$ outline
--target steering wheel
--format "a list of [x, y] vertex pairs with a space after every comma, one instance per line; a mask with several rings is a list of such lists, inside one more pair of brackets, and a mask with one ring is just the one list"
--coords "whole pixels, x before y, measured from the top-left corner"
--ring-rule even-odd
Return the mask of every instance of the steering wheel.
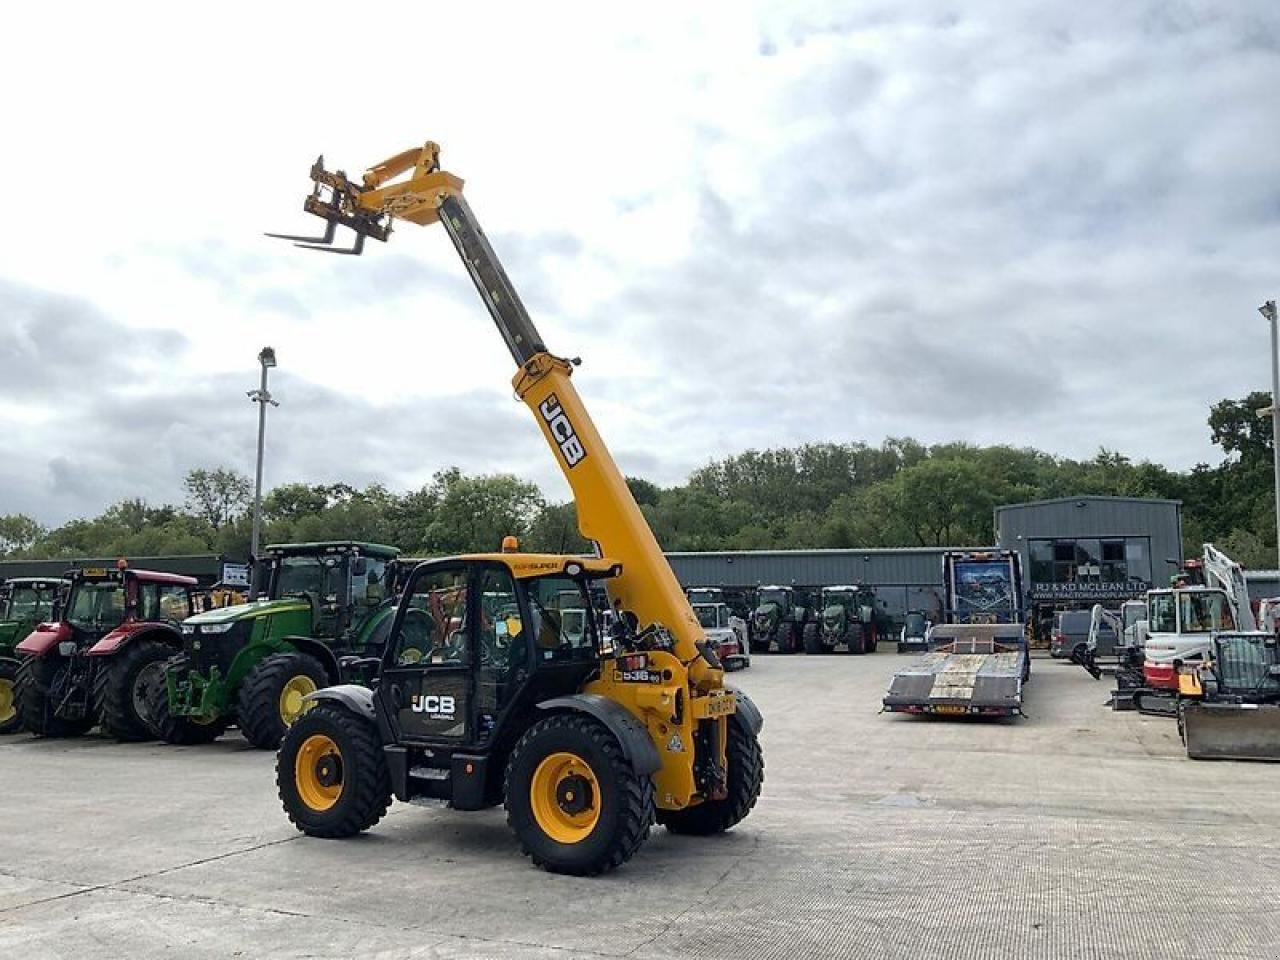
[[431, 618], [425, 611], [411, 607], [406, 613], [401, 628], [397, 661], [398, 665], [410, 665], [421, 662], [425, 653], [429, 648], [429, 639], [433, 628]]

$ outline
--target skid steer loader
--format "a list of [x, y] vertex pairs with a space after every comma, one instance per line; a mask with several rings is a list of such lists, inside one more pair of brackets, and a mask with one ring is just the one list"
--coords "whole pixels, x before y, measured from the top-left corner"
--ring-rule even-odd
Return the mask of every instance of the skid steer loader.
[[[673, 832], [710, 835], [731, 828], [752, 810], [762, 786], [761, 714], [743, 694], [726, 686], [722, 669], [640, 509], [569, 379], [575, 362], [550, 354], [462, 195], [463, 181], [440, 169], [438, 147], [430, 142], [371, 168], [358, 183], [316, 161], [304, 209], [326, 221], [321, 237], [287, 237], [306, 247], [328, 249], [339, 226], [354, 230], [356, 240], [342, 253], [360, 254], [366, 239], [388, 240], [394, 219], [444, 226], [516, 363], [515, 394], [529, 407], [573, 491], [582, 535], [597, 545], [596, 557], [526, 554], [507, 543], [502, 552], [437, 559], [418, 565], [405, 584], [373, 689], [341, 684], [308, 695], [315, 706], [288, 729], [277, 757], [277, 783], [287, 815], [304, 833], [324, 837], [346, 837], [375, 825], [395, 798], [473, 810], [505, 802], [509, 825], [534, 863], [557, 873], [598, 874], [628, 861], [645, 839], [655, 818]], [[583, 616], [603, 583], [615, 614], [605, 635], [602, 616]]]
[[1275, 633], [1257, 631], [1215, 634], [1207, 659], [1180, 676], [1178, 707], [1179, 733], [1191, 759], [1227, 759], [1280, 761], [1280, 650]]

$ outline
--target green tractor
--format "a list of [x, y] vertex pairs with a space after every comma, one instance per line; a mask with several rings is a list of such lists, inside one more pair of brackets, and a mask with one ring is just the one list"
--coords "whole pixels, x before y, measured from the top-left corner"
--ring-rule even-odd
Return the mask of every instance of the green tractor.
[[173, 744], [211, 743], [234, 722], [253, 747], [276, 750], [286, 730], [312, 705], [303, 698], [318, 689], [341, 683], [368, 682], [375, 671], [391, 624], [398, 549], [376, 544], [342, 541], [267, 546], [264, 555], [267, 598], [197, 614], [182, 623], [183, 653], [167, 663], [163, 683], [151, 694], [150, 715], [157, 736]]
[[749, 622], [751, 653], [766, 653], [773, 647], [779, 653], [791, 654], [808, 645], [810, 636], [818, 633], [818, 624], [814, 618], [814, 611], [803, 594], [798, 594], [795, 588], [788, 586], [760, 586], [757, 592], [757, 603]]
[[832, 653], [841, 645], [849, 654], [863, 654], [875, 652], [878, 639], [874, 592], [863, 586], [843, 585], [823, 587], [820, 594], [820, 629], [805, 634], [806, 654]]
[[13, 578], [0, 585], [0, 735], [18, 732], [22, 727], [16, 699], [16, 679], [20, 660], [15, 651], [16, 645], [31, 632], [37, 623], [57, 619], [57, 609], [70, 582], [54, 578]]

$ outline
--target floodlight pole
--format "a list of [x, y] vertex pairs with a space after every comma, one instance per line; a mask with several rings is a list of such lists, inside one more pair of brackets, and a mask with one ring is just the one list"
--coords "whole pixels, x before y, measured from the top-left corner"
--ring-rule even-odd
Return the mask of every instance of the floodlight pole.
[[267, 386], [269, 369], [277, 365], [274, 349], [268, 346], [260, 351], [258, 358], [261, 369], [260, 389], [247, 392], [247, 396], [259, 406], [255, 487], [253, 508], [250, 559], [251, 568], [250, 589], [250, 599], [256, 599], [259, 578], [257, 564], [259, 553], [261, 526], [262, 485], [266, 416], [267, 405], [278, 406], [278, 402], [272, 398]]
[[1273, 438], [1274, 495], [1275, 499], [1277, 540], [1277, 569], [1280, 569], [1280, 340], [1277, 329], [1277, 306], [1275, 300], [1269, 300], [1257, 309], [1268, 321], [1270, 326], [1272, 379], [1272, 399], [1270, 407], [1260, 412], [1269, 412], [1272, 418]]

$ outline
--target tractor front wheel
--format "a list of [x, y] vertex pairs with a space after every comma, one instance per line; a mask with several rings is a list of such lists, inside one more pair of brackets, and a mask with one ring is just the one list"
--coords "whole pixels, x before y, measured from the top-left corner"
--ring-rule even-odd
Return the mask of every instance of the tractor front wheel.
[[323, 665], [313, 657], [296, 651], [267, 656], [252, 669], [241, 684], [238, 701], [239, 726], [246, 739], [257, 748], [274, 750], [279, 746], [287, 730], [312, 707], [312, 703], [304, 700], [305, 696], [327, 685], [329, 681]]
[[19, 666], [15, 681], [15, 693], [19, 715], [23, 726], [30, 732], [43, 737], [73, 737], [85, 734], [98, 723], [97, 712], [91, 706], [82, 717], [73, 718], [57, 716], [57, 704], [51, 695], [61, 684], [65, 684], [70, 664], [60, 656], [27, 657]]
[[349, 837], [372, 827], [383, 817], [391, 801], [390, 775], [375, 724], [337, 705], [322, 702], [289, 727], [280, 745], [276, 767], [279, 796], [290, 821], [306, 835], [327, 838]]
[[556, 714], [532, 725], [516, 745], [507, 766], [505, 784], [507, 819], [524, 852], [536, 865], [551, 872], [582, 876], [608, 872], [628, 861], [647, 838], [654, 818], [654, 790], [651, 778], [636, 771], [611, 732], [594, 718], [578, 714]]
[[18, 662], [7, 658], [0, 658], [0, 735], [11, 734], [20, 731], [22, 727], [21, 717], [18, 711], [16, 695], [16, 682]]
[[164, 666], [174, 652], [169, 645], [154, 639], [142, 639], [128, 643], [122, 652], [115, 653], [98, 673], [98, 702], [100, 706], [103, 729], [119, 741], [132, 742], [154, 739], [155, 735], [150, 722], [150, 696], [153, 688], [164, 685]]
[[763, 754], [757, 738], [731, 718], [728, 723], [727, 759], [728, 763], [727, 794], [724, 799], [705, 801], [697, 805], [674, 811], [662, 810], [658, 811], [658, 821], [672, 833], [694, 835], [710, 835], [725, 832], [746, 817], [758, 799], [764, 779], [764, 763]]
[[163, 666], [160, 681], [149, 690], [148, 717], [155, 735], [163, 741], [177, 745], [194, 745], [211, 743], [226, 731], [229, 721], [224, 718], [205, 720], [190, 716], [174, 715], [171, 710], [167, 683], [165, 679], [169, 673], [185, 671], [188, 664], [184, 654], [167, 660]]
[[803, 644], [805, 653], [812, 655], [820, 654], [824, 652], [824, 647], [817, 623], [809, 623], [804, 626], [803, 631]]

